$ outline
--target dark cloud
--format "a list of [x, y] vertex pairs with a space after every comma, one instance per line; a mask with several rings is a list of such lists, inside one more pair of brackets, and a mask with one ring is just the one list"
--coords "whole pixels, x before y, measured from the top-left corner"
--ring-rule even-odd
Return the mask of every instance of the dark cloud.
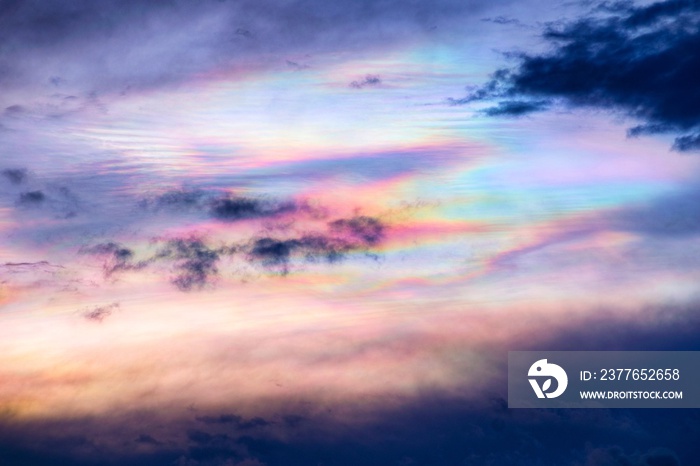
[[213, 200], [210, 206], [210, 210], [212, 217], [225, 221], [232, 221], [279, 216], [283, 214], [295, 212], [301, 208], [299, 205], [293, 202], [282, 202], [235, 196], [225, 196]]
[[82, 316], [86, 319], [90, 321], [97, 322], [101, 322], [105, 319], [113, 314], [113, 312], [119, 309], [120, 305], [119, 303], [114, 303], [102, 306], [98, 306], [88, 310], [82, 312]]
[[175, 189], [177, 190], [171, 190], [141, 201], [140, 204], [142, 207], [156, 209], [183, 209], [200, 207], [209, 194], [204, 191], [198, 190]]
[[677, 137], [674, 142], [672, 148], [678, 152], [682, 152], [695, 151], [700, 150], [700, 131], [698, 133], [687, 135]]
[[240, 416], [231, 414], [223, 414], [218, 416], [202, 416], [195, 418], [198, 421], [205, 424], [219, 424], [230, 425], [238, 429], [246, 430], [258, 427], [266, 427], [272, 425], [272, 422], [260, 417], [255, 417], [248, 419], [246, 419]]
[[511, 116], [515, 117], [524, 115], [538, 111], [544, 110], [548, 108], [551, 102], [545, 100], [533, 101], [516, 101], [512, 100], [510, 101], [501, 101], [494, 107], [488, 108], [483, 111], [487, 116]]
[[12, 183], [16, 185], [21, 184], [27, 179], [28, 173], [26, 169], [18, 168], [13, 168], [9, 169], [5, 169], [0, 172], [0, 174], [6, 178]]
[[306, 64], [301, 64], [290, 60], [286, 60], [286, 64], [291, 68], [297, 71], [299, 71], [310, 68], [310, 66]]
[[621, 350], [700, 351], [700, 315], [696, 304], [652, 308], [648, 311], [665, 315], [665, 319], [626, 318], [616, 311], [595, 313], [583, 321], [575, 319], [556, 329], [546, 324], [503, 347], [486, 347], [495, 376], [484, 390], [444, 391], [426, 388], [410, 397], [394, 397], [391, 404], [364, 394], [357, 404], [342, 404], [337, 411], [356, 413], [350, 420], [317, 398], [300, 402], [301, 394], [264, 401], [264, 414], [251, 412], [246, 417], [223, 410], [194, 416], [190, 412], [160, 420], [172, 412], [126, 414], [126, 410], [117, 410], [94, 419], [75, 417], [47, 420], [31, 419], [13, 423], [11, 417], [0, 417], [0, 456], [3, 466], [29, 466], [51, 464], [70, 466], [142, 465], [147, 466], [253, 464], [289, 466], [321, 464], [339, 466], [374, 465], [479, 466], [565, 465], [574, 466], [675, 466], [696, 464], [699, 453], [700, 411], [689, 409], [508, 409], [507, 405], [507, 350]]
[[[31, 190], [22, 191], [17, 195], [15, 206], [22, 208], [34, 207], [31, 214], [62, 219], [69, 219], [75, 217], [86, 210], [86, 206], [71, 188], [64, 185], [50, 182], [34, 182]], [[13, 184], [19, 186], [26, 186], [30, 175], [27, 169], [7, 169], [0, 173]], [[25, 212], [29, 212], [28, 208]]]
[[448, 98], [447, 101], [450, 105], [462, 105], [474, 102], [490, 99], [494, 97], [500, 97], [506, 94], [508, 90], [508, 84], [506, 81], [510, 74], [509, 70], [501, 69], [492, 73], [488, 82], [481, 86], [468, 86], [468, 95], [458, 99], [452, 98]]
[[212, 249], [206, 245], [201, 238], [189, 238], [187, 239], [177, 239], [169, 240], [165, 246], [157, 253], [156, 258], [161, 259], [166, 258], [175, 261], [175, 267], [178, 273], [171, 281], [180, 291], [188, 291], [205, 287], [218, 273], [217, 264], [222, 254], [232, 254], [235, 249], [231, 248]]
[[474, 90], [465, 98], [449, 101], [455, 105], [481, 100], [498, 98], [507, 99], [491, 115], [512, 114], [506, 110], [514, 100], [520, 103], [515, 109], [518, 114], [542, 110], [546, 101], [555, 100], [568, 105], [602, 108], [620, 111], [645, 123], [630, 130], [630, 134], [634, 136], [656, 132], [672, 132], [679, 134], [672, 148], [680, 152], [700, 149], [700, 88], [696, 85], [700, 72], [700, 2], [689, 0], [669, 0], [642, 6], [635, 6], [626, 2], [608, 6], [605, 14], [593, 14], [574, 21], [549, 24], [542, 35], [551, 46], [551, 50], [542, 54], [514, 53], [518, 63], [513, 69], [499, 70], [485, 86]]
[[252, 36], [251, 32], [249, 30], [241, 28], [237, 28], [235, 32], [236, 35], [239, 35], [247, 38], [251, 38]]
[[268, 237], [265, 237], [254, 240], [249, 256], [252, 261], [260, 260], [264, 266], [271, 267], [281, 266], [285, 274], [288, 272], [288, 265], [291, 255], [301, 244], [299, 240], [280, 240]]
[[122, 443], [120, 451], [94, 447], [88, 423], [82, 426], [74, 424], [70, 428], [85, 431], [88, 438], [64, 435], [48, 441], [40, 424], [20, 436], [14, 434], [12, 439], [0, 437], [0, 453], [6, 466], [37, 466], [45, 464], [78, 465], [223, 466], [234, 465], [303, 466], [320, 464], [338, 466], [374, 465], [479, 466], [565, 465], [576, 466], [669, 466], [692, 465], [698, 451], [692, 436], [697, 432], [698, 415], [690, 410], [507, 410], [503, 398], [483, 396], [476, 402], [436, 394], [426, 394], [401, 408], [380, 410], [369, 420], [358, 425], [318, 416], [306, 417], [306, 427], [287, 427], [275, 433], [265, 429], [250, 429], [240, 432], [234, 425], [207, 425], [197, 429], [186, 422], [169, 423], [172, 430], [183, 430], [182, 440], [175, 445], [156, 440], [156, 436], [146, 433], [131, 437], [142, 453], [128, 452]]
[[282, 416], [282, 421], [287, 427], [291, 428], [295, 428], [299, 427], [301, 423], [305, 421], [306, 418], [303, 416], [295, 414], [286, 414]]
[[681, 464], [676, 454], [672, 451], [664, 449], [654, 449], [645, 453], [636, 453], [628, 454], [620, 446], [594, 449], [588, 453], [584, 466], [680, 466]]
[[19, 196], [18, 202], [25, 205], [32, 204], [39, 204], [43, 203], [46, 199], [46, 195], [40, 190], [32, 191], [21, 193]]
[[140, 207], [154, 211], [165, 211], [185, 213], [199, 213], [215, 219], [226, 222], [273, 218], [289, 214], [302, 213], [316, 214], [312, 208], [304, 202], [257, 197], [240, 196], [196, 189], [177, 189], [168, 191], [144, 199], [139, 202]]
[[105, 255], [112, 255], [116, 258], [121, 260], [125, 260], [129, 259], [133, 256], [133, 252], [129, 249], [125, 247], [118, 243], [112, 242], [108, 242], [106, 243], [101, 243], [94, 246], [88, 247], [83, 249], [83, 253], [84, 252], [88, 254]]
[[223, 414], [218, 416], [204, 416], [196, 417], [197, 421], [207, 424], [237, 424], [242, 420], [241, 416], [230, 414]]
[[328, 263], [335, 263], [343, 259], [345, 255], [353, 251], [366, 251], [370, 248], [379, 245], [384, 238], [387, 226], [379, 219], [367, 216], [356, 216], [351, 218], [340, 219], [327, 223], [328, 231], [311, 233], [288, 239], [278, 239], [267, 236], [255, 239], [249, 248], [248, 259], [253, 262], [260, 262], [264, 267], [274, 269], [283, 274], [288, 274], [291, 259], [296, 255], [311, 263], [323, 260]]
[[23, 106], [19, 105], [13, 105], [6, 107], [4, 113], [7, 115], [11, 116], [15, 116], [24, 113], [26, 110]]
[[137, 443], [158, 446], [162, 445], [162, 443], [158, 441], [150, 435], [146, 434], [140, 434], [134, 441]]
[[116, 242], [107, 242], [91, 246], [81, 248], [80, 252], [84, 254], [95, 255], [104, 257], [105, 261], [103, 265], [103, 269], [105, 276], [109, 277], [116, 272], [132, 270], [139, 270], [144, 268], [148, 265], [149, 261], [134, 261], [134, 252], [130, 249]]
[[347, 219], [340, 219], [329, 223], [331, 231], [340, 234], [351, 242], [358, 242], [362, 245], [371, 246], [380, 242], [384, 237], [386, 226], [377, 218], [366, 216], [357, 216]]
[[216, 248], [211, 247], [201, 238], [193, 237], [168, 239], [156, 238], [152, 242], [160, 247], [154, 254], [137, 261], [133, 251], [120, 243], [108, 242], [81, 248], [80, 253], [100, 256], [104, 258], [103, 269], [107, 278], [117, 272], [140, 270], [158, 263], [171, 263], [175, 273], [171, 281], [180, 291], [188, 291], [201, 289], [210, 284], [218, 274], [217, 264], [222, 256], [234, 254], [236, 250], [236, 246], [223, 246]]
[[[300, 261], [336, 263], [343, 259], [348, 253], [355, 251], [367, 251], [371, 248], [378, 246], [384, 238], [387, 226], [377, 218], [366, 216], [357, 216], [349, 218], [339, 219], [326, 224], [327, 230], [297, 234], [291, 231], [291, 237], [279, 238], [267, 235], [255, 237], [243, 244], [225, 244], [215, 247], [207, 244], [203, 238], [194, 237], [167, 239], [160, 238], [153, 241], [161, 246], [151, 257], [137, 261], [132, 250], [116, 242], [108, 242], [82, 248], [82, 253], [105, 257], [103, 267], [106, 277], [121, 271], [139, 270], [153, 264], [166, 262], [173, 265], [175, 275], [171, 281], [181, 291], [200, 290], [211, 284], [219, 274], [218, 264], [222, 257], [242, 253], [249, 261], [273, 272], [285, 275], [289, 273], [292, 260], [297, 257]], [[261, 213], [261, 209], [250, 211], [246, 208], [246, 212]]]
[[674, 127], [664, 124], [645, 124], [643, 125], [638, 125], [628, 129], [627, 136], [633, 138], [645, 135], [651, 135], [665, 133], [671, 131]]
[[520, 25], [521, 23], [520, 21], [514, 18], [511, 18], [503, 16], [496, 16], [498, 17], [488, 18], [483, 18], [482, 21], [487, 22], [491, 22], [496, 24], [505, 25]]
[[200, 430], [194, 429], [190, 429], [187, 434], [189, 444], [185, 455], [182, 456], [177, 464], [196, 466], [203, 466], [207, 465], [216, 466], [238, 465], [245, 466], [263, 466], [263, 464], [256, 461], [250, 457], [245, 446], [239, 437], [234, 436], [223, 433], [217, 433], [213, 434]]
[[593, 11], [596, 11], [618, 13], [626, 11], [634, 6], [634, 0], [617, 0], [613, 1], [605, 0], [607, 1], [598, 2], [591, 0], [585, 0], [580, 2], [583, 5], [589, 7], [593, 6]]
[[346, 254], [356, 249], [360, 249], [357, 245], [350, 242], [345, 239], [331, 235], [313, 234], [309, 234], [302, 237], [298, 240], [304, 254], [306, 260], [312, 262], [323, 260], [329, 263], [334, 263], [343, 259]]
[[352, 81], [349, 85], [351, 88], [360, 89], [367, 87], [371, 87], [380, 85], [382, 83], [381, 78], [377, 75], [367, 74], [363, 79], [359, 80]]
[[284, 240], [268, 237], [259, 238], [254, 240], [248, 254], [248, 259], [252, 262], [258, 262], [266, 268], [276, 270], [284, 275], [288, 274], [291, 259], [295, 254], [299, 254], [308, 261], [315, 262], [322, 258], [331, 263], [340, 261], [347, 252], [351, 251], [353, 247], [350, 243], [337, 238], [317, 234], [315, 235], [307, 235], [297, 238]]
[[[139, 259], [129, 247], [113, 241], [82, 247], [80, 253], [101, 256], [104, 261], [103, 268], [107, 278], [117, 272], [138, 270], [159, 264], [170, 264], [174, 273], [172, 283], [182, 291], [200, 290], [212, 284], [219, 275], [219, 261], [224, 256], [240, 255], [250, 263], [259, 265], [271, 272], [285, 275], [289, 273], [292, 261], [337, 263], [353, 250], [370, 254], [369, 250], [379, 245], [385, 237], [387, 225], [378, 218], [362, 215], [325, 222], [329, 212], [305, 201], [236, 196], [213, 191], [178, 189], [148, 197], [139, 203], [142, 208], [157, 210], [165, 209], [178, 213], [188, 212], [202, 214], [221, 221], [266, 220], [262, 232], [246, 240], [228, 241], [212, 247], [204, 238], [196, 236], [176, 238], [158, 237], [151, 239], [150, 253], [142, 253]], [[309, 230], [298, 230], [293, 226], [298, 219], [308, 220]]]

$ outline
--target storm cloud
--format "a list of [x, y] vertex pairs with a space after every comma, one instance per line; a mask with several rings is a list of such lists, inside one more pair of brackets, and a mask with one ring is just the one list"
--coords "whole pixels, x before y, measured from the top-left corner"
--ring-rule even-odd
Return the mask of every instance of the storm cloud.
[[516, 67], [499, 69], [485, 85], [475, 89], [465, 98], [450, 100], [454, 104], [464, 104], [483, 100], [504, 99], [495, 107], [485, 111], [487, 115], [496, 116], [507, 115], [516, 116], [543, 110], [556, 103], [576, 107], [602, 108], [620, 112], [643, 123], [629, 130], [629, 136], [658, 133], [674, 133], [678, 135], [673, 145], [674, 150], [683, 152], [700, 149], [700, 91], [696, 84], [700, 66], [700, 3], [688, 0], [669, 0], [642, 6], [622, 2], [575, 20], [551, 23], [546, 26], [542, 36], [551, 49], [543, 53], [520, 52], [511, 54], [517, 61]]

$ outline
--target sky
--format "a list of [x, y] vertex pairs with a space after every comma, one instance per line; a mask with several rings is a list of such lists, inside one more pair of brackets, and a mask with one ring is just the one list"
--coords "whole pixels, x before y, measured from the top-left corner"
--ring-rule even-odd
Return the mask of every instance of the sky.
[[700, 3], [692, 1], [280, 0], [0, 0], [0, 465], [402, 465], [678, 466], [698, 463], [699, 410], [509, 410], [507, 406], [506, 353], [517, 350], [700, 350], [700, 158]]

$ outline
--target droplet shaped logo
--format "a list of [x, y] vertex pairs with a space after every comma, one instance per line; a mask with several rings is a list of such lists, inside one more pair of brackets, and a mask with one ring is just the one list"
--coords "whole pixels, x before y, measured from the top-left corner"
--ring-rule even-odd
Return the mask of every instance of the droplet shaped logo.
[[[568, 378], [566, 373], [563, 368], [558, 365], [547, 362], [547, 359], [542, 359], [535, 362], [528, 371], [529, 381], [538, 398], [555, 398], [564, 393], [568, 384]], [[550, 392], [553, 378], [556, 382], [556, 388]], [[541, 386], [539, 380], [543, 380]]]

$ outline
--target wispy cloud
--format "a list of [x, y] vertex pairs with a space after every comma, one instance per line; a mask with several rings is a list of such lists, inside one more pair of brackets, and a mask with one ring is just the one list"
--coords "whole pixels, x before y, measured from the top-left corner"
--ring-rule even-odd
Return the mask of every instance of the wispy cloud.
[[120, 303], [112, 303], [107, 305], [98, 306], [82, 311], [81, 313], [84, 318], [89, 321], [101, 323], [102, 322], [120, 308]]
[[368, 74], [360, 80], [353, 81], [348, 85], [352, 88], [358, 89], [362, 89], [366, 87], [371, 87], [378, 86], [383, 83], [379, 75]]
[[[0, 41], [11, 44], [0, 72], [0, 81], [12, 88], [31, 87], [47, 91], [52, 89], [85, 96], [91, 93], [128, 93], [138, 89], [163, 86], [214, 70], [239, 68], [248, 65], [261, 55], [276, 54], [296, 56], [335, 50], [360, 51], [369, 48], [386, 48], [410, 39], [417, 34], [427, 34], [436, 23], [453, 23], [457, 13], [470, 14], [486, 8], [489, 2], [473, 1], [468, 4], [455, 0], [439, 0], [430, 4], [391, 1], [382, 3], [348, 2], [330, 4], [322, 1], [298, 2], [267, 1], [264, 6], [255, 3], [208, 0], [194, 4], [186, 1], [160, 2], [133, 0], [126, 3], [112, 0], [96, 3], [81, 0], [70, 5], [27, 0], [6, 3], [0, 21]], [[6, 106], [19, 105], [23, 102], [8, 102]]]

